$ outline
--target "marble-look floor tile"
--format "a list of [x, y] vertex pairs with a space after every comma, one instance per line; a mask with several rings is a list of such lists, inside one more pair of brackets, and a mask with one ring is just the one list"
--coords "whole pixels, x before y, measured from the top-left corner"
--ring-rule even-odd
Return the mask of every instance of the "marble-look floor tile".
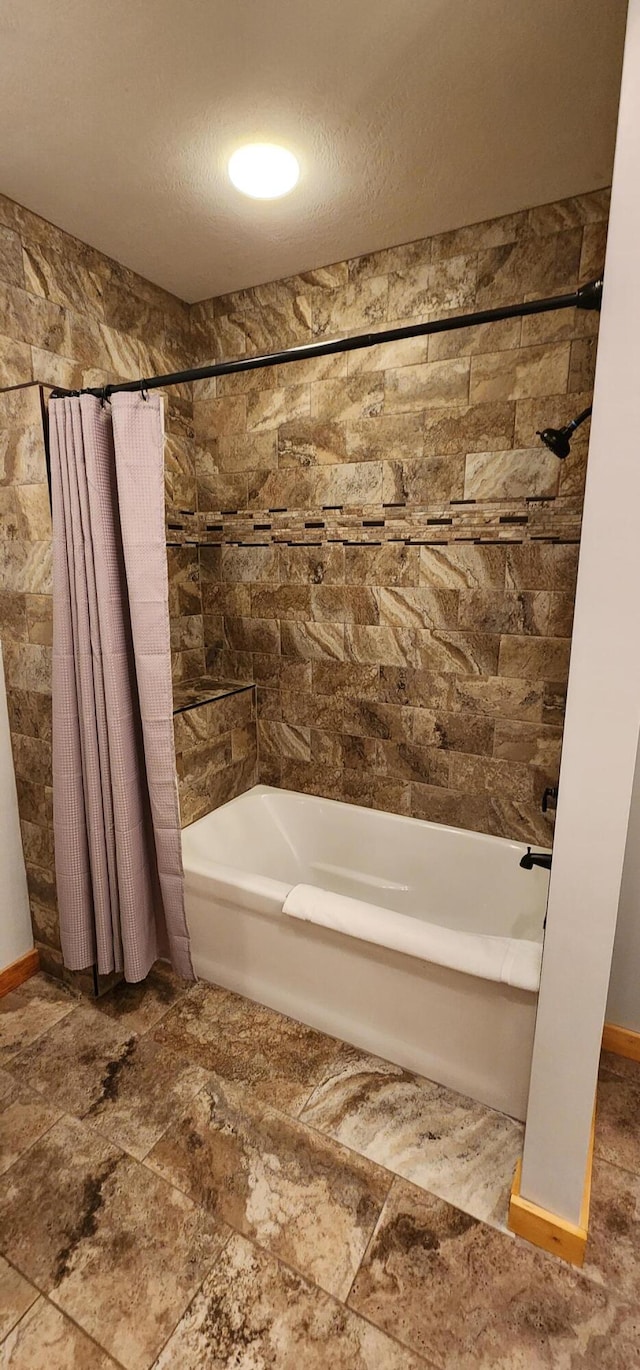
[[41, 1034], [71, 1011], [78, 1002], [66, 987], [39, 972], [0, 1000], [0, 1061], [8, 1061]]
[[[38, 1297], [38, 1291], [0, 1255], [0, 1342], [4, 1339]], [[2, 1353], [0, 1349], [0, 1364], [2, 1364]]]
[[594, 1155], [640, 1175], [640, 1129], [638, 1122], [640, 1115], [640, 1064], [603, 1052], [598, 1081]]
[[508, 1198], [514, 1170], [522, 1148], [523, 1127], [512, 1119], [442, 1086], [413, 1075], [392, 1064], [347, 1048], [328, 1069], [300, 1114], [301, 1119], [354, 1150], [478, 1218], [502, 1228], [506, 1225]]
[[47, 1102], [6, 1071], [0, 1069], [0, 1174], [4, 1173], [25, 1150], [50, 1128], [60, 1115], [60, 1110]]
[[113, 1022], [93, 1008], [78, 1007], [74, 1012], [43, 1035], [13, 1061], [13, 1073], [59, 1108], [83, 1118], [102, 1134], [136, 1157], [142, 1158], [159, 1138], [174, 1117], [209, 1078], [209, 1073], [146, 1036], [139, 1037], [129, 1032], [122, 1022]]
[[217, 1217], [250, 1236], [336, 1297], [346, 1297], [388, 1192], [392, 1178], [385, 1171], [251, 1097], [245, 1089], [215, 1081], [200, 1093], [154, 1148], [146, 1162]]
[[15, 1328], [0, 1349], [0, 1364], [4, 1370], [117, 1370], [116, 1363], [58, 1309], [41, 1297]]
[[6, 1258], [128, 1370], [148, 1370], [222, 1248], [228, 1230], [177, 1190], [73, 1118], [63, 1118], [0, 1180], [0, 1230]]
[[336, 1040], [266, 1007], [221, 988], [200, 982], [175, 1009], [171, 1010], [153, 1033], [155, 1040], [169, 1044], [185, 1056], [223, 1079], [248, 1086], [254, 1094], [284, 1111], [295, 1113], [308, 1097], [323, 1070], [336, 1054], [340, 1045]]
[[156, 1362], [155, 1370], [281, 1370], [425, 1370], [425, 1362], [266, 1254], [256, 1250], [246, 1238], [235, 1234]]
[[640, 1299], [640, 1176], [596, 1158], [593, 1167], [589, 1230], [584, 1268], [584, 1273], [603, 1284], [614, 1293], [631, 1301]]
[[95, 1007], [133, 1032], [142, 1033], [155, 1026], [170, 1008], [180, 1000], [190, 987], [190, 983], [178, 977], [167, 963], [157, 962], [144, 981], [137, 983], [122, 982], [96, 1001]]
[[396, 1181], [349, 1298], [349, 1305], [443, 1370], [580, 1370], [617, 1370], [640, 1365], [640, 1314], [637, 1303], [623, 1303], [593, 1281], [555, 1259], [497, 1231], [401, 1180]]

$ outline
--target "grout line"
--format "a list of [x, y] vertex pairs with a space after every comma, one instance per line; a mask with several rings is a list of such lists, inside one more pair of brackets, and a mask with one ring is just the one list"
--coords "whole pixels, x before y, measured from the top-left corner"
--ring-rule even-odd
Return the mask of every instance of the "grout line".
[[428, 1360], [407, 1343], [403, 1342], [395, 1335], [387, 1331], [369, 1317], [355, 1309], [348, 1306], [345, 1300], [339, 1298], [322, 1287], [310, 1275], [305, 1275], [289, 1262], [262, 1246], [258, 1240], [240, 1231], [238, 1235], [259, 1251], [267, 1259], [289, 1270], [306, 1284], [318, 1292], [322, 1298], [327, 1299], [354, 1317], [366, 1323], [380, 1334], [386, 1337], [392, 1342], [413, 1355], [429, 1370], [437, 1370], [435, 1363]]
[[[235, 1234], [235, 1230], [227, 1222], [226, 1226], [230, 1229], [217, 1255], [199, 1283], [196, 1289], [165, 1340], [147, 1370], [152, 1370], [174, 1335], [179, 1325], [186, 1316], [203, 1289], [204, 1284], [208, 1279], [220, 1261], [230, 1241]], [[190, 1370], [186, 1365], [182, 1370]]]
[[349, 1306], [349, 1301], [357, 1278], [369, 1252], [372, 1247], [383, 1220], [391, 1195], [400, 1177], [393, 1175], [388, 1191], [381, 1209], [365, 1247], [344, 1300], [345, 1306]]
[[52, 1307], [76, 1328], [100, 1351], [101, 1355], [107, 1355], [119, 1370], [126, 1370], [125, 1366], [79, 1323], [76, 1318], [55, 1302], [48, 1292], [41, 1288], [31, 1276], [27, 1276], [13, 1260], [3, 1253], [3, 1257], [9, 1266], [14, 1270], [36, 1291], [37, 1297], [17, 1322], [12, 1327], [0, 1343], [0, 1347], [4, 1345], [11, 1334], [16, 1331], [27, 1316], [32, 1313], [37, 1303], [41, 1299]]

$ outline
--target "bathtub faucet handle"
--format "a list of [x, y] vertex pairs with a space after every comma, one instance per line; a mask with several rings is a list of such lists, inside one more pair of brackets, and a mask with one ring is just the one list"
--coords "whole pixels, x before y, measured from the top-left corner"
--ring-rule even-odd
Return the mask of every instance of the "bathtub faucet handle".
[[543, 793], [541, 804], [542, 812], [546, 814], [549, 808], [556, 808], [558, 796], [558, 787], [546, 787]]

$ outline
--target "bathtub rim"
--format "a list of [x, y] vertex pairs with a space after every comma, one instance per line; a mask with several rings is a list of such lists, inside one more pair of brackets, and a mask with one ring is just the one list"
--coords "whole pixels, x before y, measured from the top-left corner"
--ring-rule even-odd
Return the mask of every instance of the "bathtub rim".
[[[333, 927], [339, 936], [352, 938], [427, 964], [436, 965], [454, 972], [536, 994], [539, 988], [544, 936], [539, 941], [449, 928], [430, 919], [424, 920], [358, 899], [346, 899], [353, 907], [356, 926], [365, 930], [360, 932], [312, 917], [304, 920], [315, 926]], [[372, 809], [359, 805], [347, 805], [344, 801], [258, 784], [182, 830], [185, 891], [207, 896], [233, 907], [291, 921], [301, 916], [284, 911], [283, 905], [297, 886], [311, 883], [302, 881], [285, 882], [206, 858], [189, 847], [188, 833], [202, 829], [223, 809], [228, 810], [249, 796], [285, 795], [298, 800], [354, 809], [367, 817], [379, 812], [396, 821], [451, 834], [508, 846], [524, 853], [527, 844], [407, 816]], [[364, 914], [368, 911], [378, 930], [378, 937], [367, 936]], [[407, 949], [412, 944], [422, 950]]]

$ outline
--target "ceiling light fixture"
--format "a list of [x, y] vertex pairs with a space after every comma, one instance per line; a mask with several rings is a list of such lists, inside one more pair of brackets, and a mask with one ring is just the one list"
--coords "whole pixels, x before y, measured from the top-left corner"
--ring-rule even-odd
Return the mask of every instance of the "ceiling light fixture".
[[298, 160], [289, 150], [281, 146], [265, 143], [257, 143], [243, 146], [236, 150], [231, 157], [228, 164], [228, 172], [233, 185], [244, 194], [252, 198], [261, 199], [273, 199], [281, 197], [290, 192], [298, 182], [300, 171]]

